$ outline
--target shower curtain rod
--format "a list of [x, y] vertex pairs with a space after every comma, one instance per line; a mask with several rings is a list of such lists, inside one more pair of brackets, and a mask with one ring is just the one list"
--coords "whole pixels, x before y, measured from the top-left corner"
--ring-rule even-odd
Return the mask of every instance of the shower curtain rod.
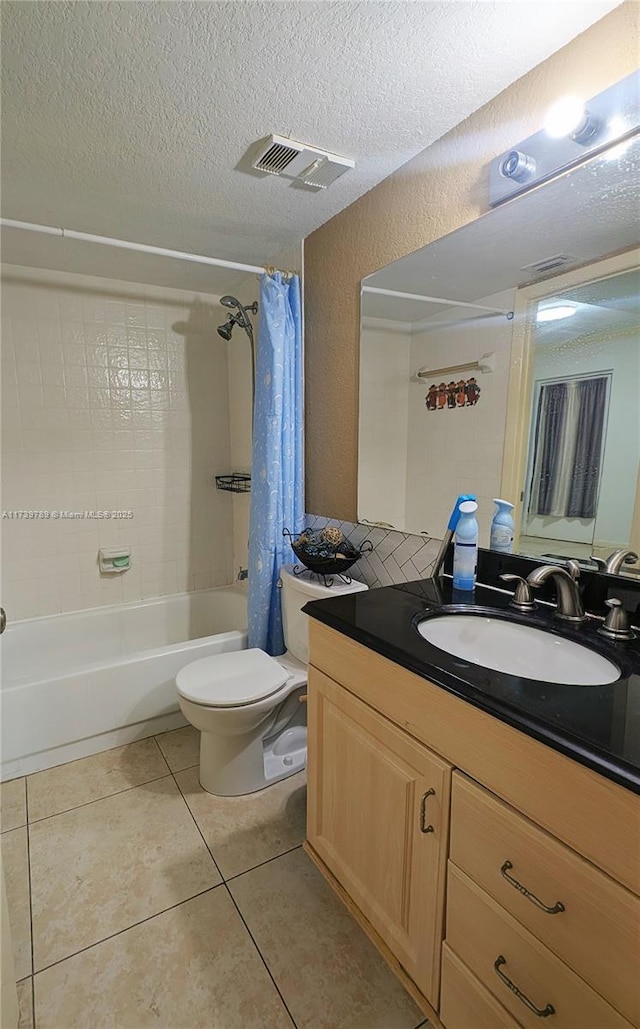
[[62, 228], [48, 226], [5, 218], [0, 218], [0, 226], [28, 231], [86, 242], [146, 253], [156, 256], [170, 258], [262, 275], [265, 271], [265, 267], [252, 265], [148, 245]]
[[512, 310], [501, 309], [473, 303], [456, 301], [448, 299], [404, 292], [381, 288], [368, 286], [362, 286], [363, 292], [394, 297], [404, 299], [421, 301], [431, 303], [437, 303], [457, 307], [472, 308], [506, 316], [509, 320], [513, 319], [514, 313]]

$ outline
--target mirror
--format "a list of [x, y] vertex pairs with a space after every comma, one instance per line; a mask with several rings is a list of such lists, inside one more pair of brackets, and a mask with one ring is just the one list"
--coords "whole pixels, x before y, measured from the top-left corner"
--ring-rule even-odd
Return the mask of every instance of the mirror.
[[528, 442], [519, 543], [519, 551], [533, 556], [554, 553], [583, 559], [594, 555], [603, 560], [615, 550], [627, 548], [631, 541], [640, 450], [640, 331], [639, 317], [640, 277], [637, 270], [629, 270], [570, 288], [538, 301], [532, 324], [532, 400], [527, 429]]
[[[442, 539], [456, 497], [463, 491], [478, 495], [481, 546], [488, 546], [495, 496], [515, 502], [516, 536], [514, 550], [536, 556], [603, 556], [634, 541], [638, 520], [638, 460], [640, 453], [640, 370], [638, 246], [640, 235], [637, 202], [640, 139], [635, 137], [566, 174], [486, 214], [478, 220], [371, 275], [362, 282], [361, 311], [358, 519]], [[562, 306], [573, 308], [573, 315], [544, 321], [545, 311]], [[577, 483], [573, 473], [577, 457], [585, 470]], [[598, 429], [578, 432], [591, 419]]]

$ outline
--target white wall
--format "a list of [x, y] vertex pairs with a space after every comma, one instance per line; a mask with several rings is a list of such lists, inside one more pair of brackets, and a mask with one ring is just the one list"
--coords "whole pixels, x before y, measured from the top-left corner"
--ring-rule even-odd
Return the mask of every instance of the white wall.
[[386, 327], [377, 328], [363, 327], [361, 331], [358, 475], [358, 519], [363, 520], [384, 522], [397, 528], [403, 528], [406, 520], [405, 500], [406, 488], [409, 379], [409, 364], [411, 341], [410, 333]]
[[[132, 520], [2, 520], [2, 601], [10, 620], [227, 584], [232, 578], [232, 506], [228, 495], [215, 490], [213, 475], [230, 470], [230, 448], [227, 346], [214, 331], [226, 313], [211, 296], [95, 278], [8, 266], [3, 269], [2, 302], [3, 509], [23, 510], [134, 510]], [[99, 546], [132, 545], [132, 569], [118, 576], [100, 577], [96, 563]]]
[[[486, 353], [495, 353], [495, 371], [485, 374], [468, 370], [427, 379], [420, 384], [411, 384], [409, 395], [406, 530], [442, 538], [456, 498], [460, 493], [473, 493], [478, 497], [479, 508], [480, 546], [487, 546], [494, 509], [493, 498], [499, 496], [502, 466], [512, 329], [512, 323], [503, 316], [469, 317], [469, 311], [451, 308], [430, 319], [431, 327], [412, 337], [410, 365], [412, 373], [423, 367], [439, 368], [474, 361]], [[482, 391], [476, 406], [429, 411], [424, 402], [430, 384], [469, 378], [473, 373]], [[479, 304], [511, 310], [515, 299], [512, 290], [477, 300]]]
[[[534, 384], [536, 380], [613, 370], [597, 517], [595, 521], [594, 544], [598, 546], [626, 546], [629, 541], [640, 455], [640, 339], [637, 334], [614, 336], [595, 335], [554, 345], [536, 347], [533, 374]], [[545, 533], [556, 538], [573, 538], [570, 527], [559, 537], [557, 523]], [[571, 519], [553, 519], [553, 523], [580, 521]]]

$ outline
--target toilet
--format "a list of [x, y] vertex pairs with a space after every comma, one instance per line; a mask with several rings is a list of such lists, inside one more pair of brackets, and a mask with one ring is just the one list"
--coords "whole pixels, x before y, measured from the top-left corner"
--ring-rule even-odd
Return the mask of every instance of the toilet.
[[353, 580], [347, 583], [335, 575], [331, 586], [325, 586], [309, 571], [294, 573], [292, 565], [281, 567], [283, 631], [287, 653], [275, 658], [256, 648], [216, 655], [194, 661], [180, 670], [176, 677], [180, 707], [185, 717], [200, 733], [200, 783], [207, 792], [222, 796], [238, 796], [260, 790], [305, 768], [307, 747], [306, 704], [299, 702], [307, 685], [308, 637], [307, 616], [301, 611], [306, 602], [367, 590], [367, 585]]

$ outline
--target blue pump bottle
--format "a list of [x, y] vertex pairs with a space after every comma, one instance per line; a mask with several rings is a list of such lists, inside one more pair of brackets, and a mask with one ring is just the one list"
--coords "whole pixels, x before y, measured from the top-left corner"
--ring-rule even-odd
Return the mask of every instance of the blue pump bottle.
[[465, 501], [459, 505], [460, 516], [456, 527], [455, 536], [453, 572], [453, 588], [465, 591], [471, 591], [475, 588], [478, 547], [478, 524], [475, 516], [479, 505], [473, 501]]

